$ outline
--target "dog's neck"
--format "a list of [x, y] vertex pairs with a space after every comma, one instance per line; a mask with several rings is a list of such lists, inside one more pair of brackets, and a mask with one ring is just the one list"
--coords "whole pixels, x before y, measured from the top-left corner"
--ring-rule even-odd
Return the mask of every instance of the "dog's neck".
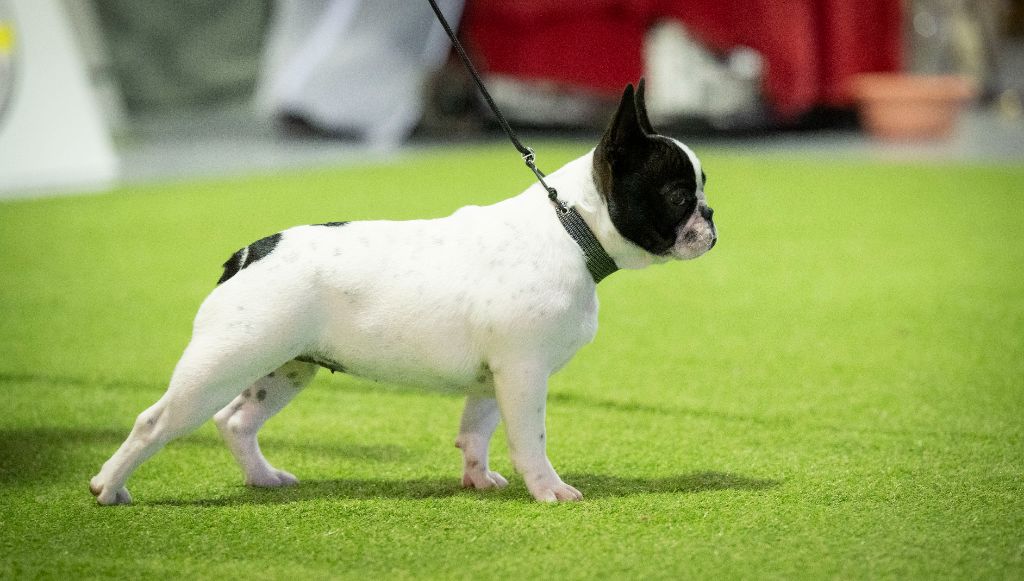
[[548, 177], [548, 182], [557, 189], [560, 200], [569, 205], [576, 208], [605, 250], [620, 269], [640, 269], [652, 264], [664, 262], [669, 259], [651, 254], [623, 237], [614, 226], [611, 220], [606, 201], [597, 188], [593, 173], [593, 159], [594, 149], [583, 156], [566, 164]]

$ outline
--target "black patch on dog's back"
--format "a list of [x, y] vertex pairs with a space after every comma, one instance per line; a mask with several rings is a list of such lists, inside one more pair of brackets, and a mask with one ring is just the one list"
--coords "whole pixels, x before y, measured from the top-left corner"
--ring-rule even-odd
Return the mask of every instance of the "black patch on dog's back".
[[276, 248], [282, 237], [282, 233], [277, 233], [260, 239], [234, 253], [223, 265], [224, 271], [217, 283], [218, 285], [230, 279], [241, 270], [270, 254]]
[[232, 255], [223, 265], [224, 270], [221, 276], [217, 282], [218, 285], [228, 280], [236, 274], [241, 268], [240, 263], [242, 259], [243, 250], [239, 250]]
[[313, 224], [313, 226], [337, 227], [343, 226], [348, 224], [348, 221], [336, 221], [334, 222], [330, 222], [318, 224]]
[[242, 269], [270, 254], [278, 244], [282, 237], [282, 233], [277, 233], [261, 239], [253, 243], [249, 247], [249, 252]]

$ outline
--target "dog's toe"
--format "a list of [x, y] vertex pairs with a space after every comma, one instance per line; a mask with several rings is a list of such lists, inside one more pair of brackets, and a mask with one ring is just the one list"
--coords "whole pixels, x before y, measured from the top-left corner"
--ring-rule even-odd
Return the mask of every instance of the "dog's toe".
[[117, 490], [115, 498], [116, 502], [115, 504], [122, 505], [130, 505], [132, 502], [132, 498], [127, 488], [123, 487]]
[[299, 483], [299, 479], [290, 473], [279, 469], [272, 469], [267, 472], [248, 476], [244, 483], [248, 486], [266, 488], [271, 488], [291, 486], [295, 485]]
[[549, 486], [540, 486], [529, 489], [535, 499], [541, 502], [570, 502], [582, 500], [583, 496], [581, 492], [575, 488], [563, 482], [559, 482]]
[[132, 497], [126, 488], [122, 487], [118, 489], [112, 487], [95, 484], [90, 484], [90, 490], [96, 498], [97, 503], [104, 506], [127, 505], [132, 504]]
[[507, 486], [508, 482], [502, 475], [497, 472], [488, 470], [489, 471], [469, 472], [464, 473], [462, 481], [463, 488], [473, 488], [481, 490], [495, 488], [501, 489]]
[[131, 504], [132, 498], [126, 487], [115, 487], [103, 481], [99, 474], [90, 480], [89, 487], [90, 492], [96, 499], [98, 504], [106, 506], [115, 505], [124, 505]]
[[497, 472], [493, 471], [489, 471], [488, 474], [489, 479], [492, 481], [494, 486], [498, 488], [504, 488], [508, 486], [508, 482], [507, 479]]
[[563, 483], [554, 490], [556, 498], [560, 501], [577, 501], [582, 499], [583, 497], [582, 493], [577, 489], [570, 485]]
[[280, 483], [279, 486], [291, 486], [299, 484], [299, 479], [295, 476], [287, 471], [281, 470], [276, 470], [277, 475]]

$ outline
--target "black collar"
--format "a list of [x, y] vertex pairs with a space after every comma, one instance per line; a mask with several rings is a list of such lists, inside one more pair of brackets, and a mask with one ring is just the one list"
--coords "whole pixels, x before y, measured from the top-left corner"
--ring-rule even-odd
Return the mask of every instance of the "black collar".
[[584, 255], [587, 268], [596, 284], [619, 269], [612, 258], [607, 253], [576, 209], [572, 207], [563, 206], [559, 201], [553, 200], [556, 215], [564, 228], [581, 249]]

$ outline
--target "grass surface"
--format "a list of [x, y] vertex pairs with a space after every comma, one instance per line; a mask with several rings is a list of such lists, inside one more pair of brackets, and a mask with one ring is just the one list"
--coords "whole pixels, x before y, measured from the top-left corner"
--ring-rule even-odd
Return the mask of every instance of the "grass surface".
[[[158, 398], [189, 335], [192, 316], [220, 274], [219, 266], [237, 247], [294, 224], [350, 219], [442, 216], [464, 204], [493, 202], [530, 184], [530, 176], [503, 147], [416, 158], [396, 165], [132, 188], [102, 196], [0, 204], [0, 577], [143, 576], [261, 578], [343, 577], [534, 578], [1022, 578], [1024, 566], [1024, 168], [877, 165], [706, 154], [704, 159], [721, 239], [714, 251], [700, 260], [616, 274], [602, 284], [599, 337], [551, 382], [549, 453], [563, 476], [587, 495], [582, 503], [548, 506], [531, 503], [519, 477], [501, 493], [459, 490], [460, 462], [454, 441], [461, 399], [325, 373], [264, 430], [261, 440], [270, 461], [304, 479], [297, 489], [262, 491], [241, 487], [239, 471], [210, 424], [158, 454], [129, 481], [136, 505], [100, 509], [86, 489], [88, 480], [127, 434], [135, 415]], [[545, 146], [546, 169], [583, 152], [570, 147]], [[512, 477], [500, 428], [492, 449], [494, 468]]]

